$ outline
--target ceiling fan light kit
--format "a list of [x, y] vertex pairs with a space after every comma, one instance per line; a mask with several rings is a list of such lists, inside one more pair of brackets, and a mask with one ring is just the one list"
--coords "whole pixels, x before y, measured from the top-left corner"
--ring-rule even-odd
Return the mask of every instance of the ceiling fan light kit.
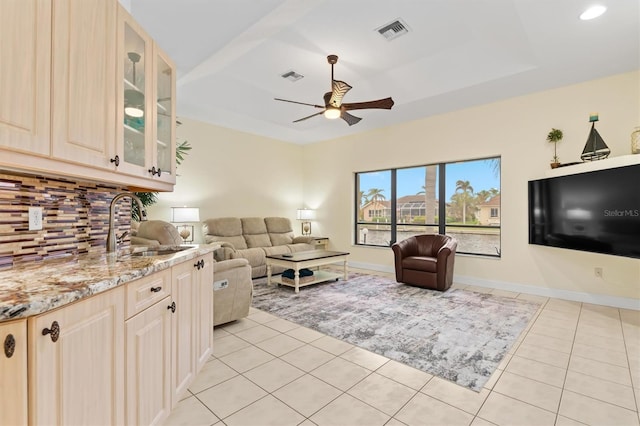
[[336, 119], [340, 117], [341, 113], [340, 108], [329, 107], [323, 112], [324, 116], [328, 119]]
[[348, 111], [362, 109], [391, 109], [394, 104], [392, 97], [367, 102], [349, 103], [343, 103], [342, 99], [352, 87], [344, 81], [335, 80], [333, 67], [338, 62], [338, 55], [328, 55], [327, 60], [331, 67], [331, 91], [324, 94], [324, 105], [312, 104], [278, 98], [274, 100], [292, 103], [310, 106], [324, 110], [294, 121], [294, 123], [306, 120], [322, 114], [328, 119], [334, 119], [341, 118], [350, 126], [358, 123], [362, 119], [349, 113]]

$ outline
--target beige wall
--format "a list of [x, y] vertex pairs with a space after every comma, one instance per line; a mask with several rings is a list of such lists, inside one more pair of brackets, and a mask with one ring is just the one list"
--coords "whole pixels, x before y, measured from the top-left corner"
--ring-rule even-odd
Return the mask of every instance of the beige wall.
[[[331, 248], [350, 251], [352, 263], [391, 270], [393, 263], [390, 249], [352, 246], [353, 220], [354, 172], [502, 155], [502, 259], [492, 259], [470, 256], [457, 256], [455, 275], [489, 283], [529, 285], [533, 287], [640, 299], [640, 260], [528, 245], [527, 181], [544, 177], [553, 155], [553, 146], [544, 140], [551, 127], [561, 128], [566, 136], [557, 148], [561, 162], [578, 161], [589, 132], [589, 113], [598, 111], [600, 118], [597, 128], [614, 156], [630, 155], [630, 132], [640, 124], [640, 71], [593, 81], [427, 118], [350, 137], [308, 145], [300, 146], [185, 119], [178, 129], [179, 140], [189, 139], [194, 148], [178, 171], [177, 184], [173, 193], [160, 195], [160, 202], [149, 211], [152, 218], [170, 220], [170, 206], [187, 205], [201, 207], [201, 218], [228, 216], [263, 216], [274, 215], [291, 217], [296, 231], [295, 210], [301, 206], [317, 209], [312, 234], [331, 237]], [[597, 266], [604, 269], [604, 279], [595, 278], [593, 269]], [[195, 241], [202, 241], [198, 233]]]
[[[502, 155], [502, 259], [491, 259], [469, 256], [457, 256], [455, 275], [475, 278], [489, 282], [521, 284], [546, 288], [633, 298], [640, 298], [640, 260], [528, 245], [527, 181], [544, 177], [553, 155], [553, 146], [544, 140], [551, 127], [562, 128], [565, 138], [557, 145], [560, 162], [578, 161], [589, 132], [589, 113], [598, 111], [600, 118], [597, 128], [614, 156], [630, 155], [630, 134], [634, 127], [640, 125], [640, 72], [634, 72], [445, 114], [346, 138], [304, 146], [304, 161], [323, 166], [304, 169], [305, 203], [318, 211], [314, 231], [330, 237], [332, 247], [351, 251], [351, 262], [381, 266], [389, 270], [393, 265], [391, 249], [353, 246], [353, 216], [354, 172]], [[604, 268], [604, 279], [595, 278], [593, 271], [596, 266]]]
[[[297, 231], [296, 211], [303, 199], [302, 147], [296, 145], [215, 126], [201, 122], [180, 118], [182, 125], [177, 128], [178, 143], [187, 139], [193, 147], [177, 171], [177, 180], [174, 192], [159, 194], [159, 202], [148, 210], [150, 218], [171, 221], [171, 206], [199, 207], [201, 220], [214, 217], [235, 216], [282, 216], [291, 218]], [[202, 242], [201, 230], [196, 227], [195, 242]]]

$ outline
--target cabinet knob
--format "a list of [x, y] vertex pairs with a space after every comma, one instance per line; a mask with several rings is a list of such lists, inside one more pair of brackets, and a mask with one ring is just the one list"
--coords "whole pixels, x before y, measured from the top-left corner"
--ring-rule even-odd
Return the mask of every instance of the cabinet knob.
[[153, 167], [147, 171], [153, 176], [156, 175], [159, 177], [160, 177], [162, 172], [160, 168], [156, 169], [155, 166], [151, 166]]
[[7, 358], [11, 358], [13, 356], [15, 349], [15, 339], [13, 335], [12, 334], [8, 334], [5, 339], [4, 344], [4, 352]]
[[60, 331], [60, 327], [58, 322], [57, 321], [53, 321], [53, 322], [50, 329], [45, 327], [42, 331], [42, 335], [44, 336], [50, 334], [51, 339], [54, 343], [58, 341]]
[[172, 302], [167, 308], [169, 311], [170, 309], [172, 313], [175, 313], [176, 307], [176, 306], [175, 302]]
[[159, 292], [163, 289], [162, 288], [161, 286], [156, 286], [158, 287], [152, 287], [151, 286], [150, 291], [156, 293], [154, 292]]
[[204, 261], [202, 258], [201, 260], [195, 263], [194, 266], [195, 267], [199, 270], [204, 267]]
[[111, 164], [112, 163], [115, 163], [115, 166], [118, 167], [120, 162], [119, 156], [117, 154], [114, 158], [110, 159]]
[[160, 168], [158, 168], [157, 171], [157, 176], [160, 177], [162, 172]]

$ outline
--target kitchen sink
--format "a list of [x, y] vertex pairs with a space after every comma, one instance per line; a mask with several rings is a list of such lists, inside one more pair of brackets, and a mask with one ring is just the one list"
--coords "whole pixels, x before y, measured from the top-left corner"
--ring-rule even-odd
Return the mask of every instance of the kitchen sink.
[[150, 249], [142, 251], [135, 252], [130, 255], [140, 257], [149, 257], [166, 255], [170, 255], [192, 248], [191, 246], [187, 246], [183, 247], [177, 247], [157, 249]]

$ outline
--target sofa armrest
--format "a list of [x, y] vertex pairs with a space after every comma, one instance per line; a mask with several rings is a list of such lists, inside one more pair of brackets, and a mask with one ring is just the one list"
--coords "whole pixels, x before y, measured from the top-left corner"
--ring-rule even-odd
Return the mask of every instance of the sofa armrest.
[[214, 259], [217, 261], [223, 261], [228, 260], [233, 258], [233, 256], [236, 252], [236, 250], [231, 248], [227, 246], [223, 247], [221, 247], [215, 250], [214, 253]]
[[299, 243], [304, 243], [311, 244], [314, 239], [314, 237], [308, 236], [298, 236], [293, 238], [293, 242], [294, 244]]
[[[237, 259], [233, 259], [216, 262], [213, 265], [214, 275], [216, 272], [220, 273], [234, 268], [243, 267], [249, 265], [248, 259], [239, 258], [235, 258]], [[215, 275], [214, 278], [215, 280]]]
[[232, 258], [233, 254], [237, 252], [232, 243], [227, 242], [223, 241], [217, 241], [213, 238], [209, 237], [206, 237], [205, 240], [207, 244], [212, 245], [217, 245], [220, 247], [213, 251], [214, 255], [214, 260], [219, 261], [224, 261]]

